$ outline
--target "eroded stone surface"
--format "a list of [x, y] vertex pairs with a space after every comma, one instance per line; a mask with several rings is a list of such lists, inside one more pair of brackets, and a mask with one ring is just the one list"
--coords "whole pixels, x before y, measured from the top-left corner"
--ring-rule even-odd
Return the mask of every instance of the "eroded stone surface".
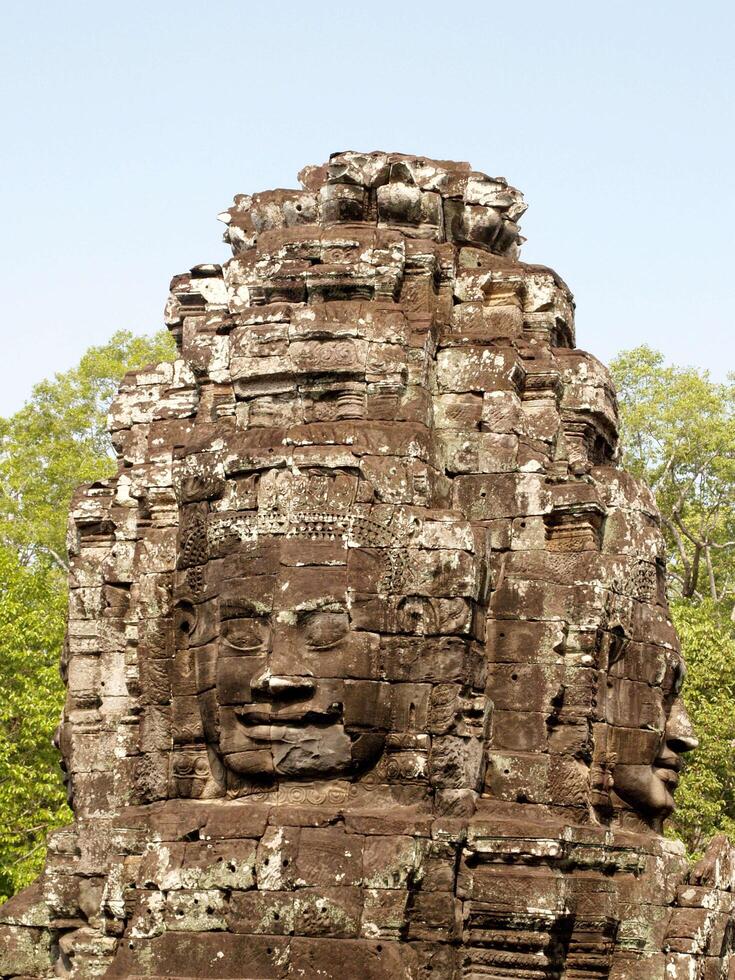
[[719, 980], [733, 975], [733, 851], [719, 839], [694, 869], [660, 832], [671, 809], [682, 755], [696, 744], [679, 695], [684, 670], [664, 594], [662, 539], [652, 495], [618, 465], [616, 396], [604, 366], [574, 346], [573, 298], [555, 272], [519, 261], [521, 194], [505, 182], [457, 164], [395, 154], [342, 153], [301, 173], [302, 190], [240, 195], [222, 217], [234, 258], [174, 277], [166, 315], [180, 358], [127, 376], [109, 420], [120, 462], [117, 477], [79, 490], [72, 509], [69, 629], [64, 667], [69, 693], [58, 737], [74, 803], [75, 825], [52, 836], [46, 873], [0, 912], [0, 977], [407, 978], [586, 977]]

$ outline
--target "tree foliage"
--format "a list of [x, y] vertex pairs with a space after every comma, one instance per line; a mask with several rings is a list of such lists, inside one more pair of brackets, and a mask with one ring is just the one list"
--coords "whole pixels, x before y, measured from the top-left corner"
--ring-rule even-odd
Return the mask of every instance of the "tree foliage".
[[672, 605], [673, 616], [687, 661], [688, 675], [684, 690], [685, 701], [701, 745], [691, 756], [677, 793], [677, 807], [672, 827], [684, 841], [691, 853], [698, 853], [715, 833], [726, 833], [735, 840], [735, 627], [723, 607], [706, 598], [700, 604], [681, 600]]
[[13, 552], [0, 546], [0, 632], [2, 647], [0, 669], [0, 870], [0, 901], [36, 876], [43, 858], [45, 836], [50, 829], [67, 821], [69, 816], [59, 770], [58, 752], [52, 747], [52, 736], [60, 714], [63, 691], [59, 670], [59, 654], [64, 632], [65, 592], [60, 574], [42, 566], [25, 567]]
[[0, 542], [18, 553], [25, 564], [33, 560], [51, 560], [61, 569], [66, 570], [65, 540], [68, 505], [75, 486], [109, 475], [114, 468], [106, 421], [109, 405], [123, 375], [129, 370], [154, 362], [169, 360], [174, 356], [173, 342], [166, 330], [151, 337], [134, 335], [127, 331], [118, 331], [106, 345], [90, 348], [75, 367], [35, 386], [29, 402], [10, 418], [0, 420]]
[[652, 486], [660, 511], [668, 548], [670, 602], [689, 671], [683, 694], [701, 746], [687, 758], [687, 766], [680, 785], [671, 830], [683, 839], [691, 853], [697, 854], [716, 833], [726, 833], [735, 839], [735, 627], [732, 616], [735, 581], [735, 379], [720, 384], [713, 382], [707, 372], [667, 365], [661, 353], [644, 346], [620, 354], [610, 366], [618, 387], [624, 464]]
[[173, 344], [165, 330], [152, 337], [136, 337], [125, 331], [116, 333], [107, 344], [89, 349], [77, 366], [35, 386], [28, 404], [10, 418], [0, 420], [0, 815], [0, 901], [30, 881], [43, 867], [45, 838], [50, 829], [72, 818], [65, 802], [58, 753], [50, 743], [61, 712], [64, 691], [59, 672], [66, 609], [66, 523], [71, 494], [78, 484], [107, 476], [115, 470], [111, 445], [106, 429], [107, 409], [123, 375], [129, 370], [173, 357]]
[[666, 365], [662, 354], [644, 346], [620, 354], [611, 366], [618, 388], [626, 466], [648, 481], [656, 496], [670, 550], [669, 565], [674, 594], [689, 600], [707, 596], [716, 602], [732, 598], [735, 593], [735, 378], [721, 384], [713, 382], [707, 372]]

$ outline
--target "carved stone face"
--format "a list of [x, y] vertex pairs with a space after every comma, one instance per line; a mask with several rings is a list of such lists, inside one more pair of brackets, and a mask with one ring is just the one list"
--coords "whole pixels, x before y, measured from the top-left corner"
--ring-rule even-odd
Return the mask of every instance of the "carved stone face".
[[[270, 513], [211, 515], [197, 525], [208, 554], [185, 532], [182, 550], [186, 561], [200, 561], [185, 571], [188, 593], [177, 601], [177, 640], [193, 678], [203, 738], [233, 782], [352, 777], [375, 767], [392, 735], [392, 748], [418, 748], [428, 757], [428, 730], [440, 736], [456, 729], [462, 691], [482, 691], [481, 654], [471, 639], [479, 568], [466, 522], [437, 521], [428, 532], [432, 547], [422, 547], [417, 540], [403, 552], [394, 547], [365, 546], [353, 536], [391, 540], [384, 527], [359, 516], [338, 517], [350, 534], [321, 529], [319, 519], [307, 534], [289, 518]], [[266, 532], [248, 534], [255, 524]]]
[[312, 542], [265, 536], [256, 547], [235, 552], [226, 559], [218, 598], [219, 628], [215, 642], [197, 658], [200, 687], [214, 684], [201, 695], [206, 738], [217, 746], [228, 770], [247, 776], [330, 777], [371, 767], [381, 754], [391, 715], [391, 686], [378, 678], [377, 636], [353, 629], [350, 617], [351, 594], [356, 586], [342, 542]]
[[[646, 650], [642, 645], [634, 645], [632, 650], [612, 666], [608, 678], [608, 718], [612, 724], [609, 747], [613, 761], [613, 791], [633, 810], [641, 813], [658, 829], [674, 809], [674, 796], [683, 764], [682, 755], [696, 747], [698, 743], [680, 693], [685, 676], [684, 663], [678, 651], [655, 652]], [[631, 676], [641, 676], [640, 666], [644, 663], [648, 652], [648, 669], [654, 673], [654, 683], [632, 680]]]

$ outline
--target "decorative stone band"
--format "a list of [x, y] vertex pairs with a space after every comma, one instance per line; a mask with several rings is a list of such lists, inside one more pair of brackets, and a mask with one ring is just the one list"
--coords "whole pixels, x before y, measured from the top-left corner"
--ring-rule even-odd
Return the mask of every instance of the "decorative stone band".
[[197, 593], [203, 589], [204, 581], [201, 566], [229, 544], [237, 542], [254, 542], [260, 537], [281, 536], [308, 540], [343, 541], [346, 548], [360, 548], [379, 549], [384, 566], [384, 572], [380, 584], [381, 591], [395, 591], [405, 582], [407, 571], [406, 546], [410, 535], [407, 527], [390, 527], [371, 520], [362, 515], [348, 512], [327, 512], [266, 510], [242, 514], [212, 514], [205, 518], [197, 515], [182, 536], [180, 566], [187, 569], [187, 582]]

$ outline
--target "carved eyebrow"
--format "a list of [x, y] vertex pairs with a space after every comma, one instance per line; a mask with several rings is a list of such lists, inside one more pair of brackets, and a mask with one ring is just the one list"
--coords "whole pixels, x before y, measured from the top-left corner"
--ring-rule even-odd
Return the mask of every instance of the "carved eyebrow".
[[347, 607], [346, 602], [339, 600], [335, 600], [334, 597], [326, 596], [322, 596], [313, 599], [307, 600], [294, 606], [291, 611], [300, 614], [304, 614], [317, 611], [323, 611], [341, 613], [347, 611]]
[[230, 616], [231, 617], [239, 615], [254, 615], [258, 616], [266, 614], [270, 611], [269, 607], [240, 595], [233, 594], [231, 595], [225, 595], [220, 597], [220, 615]]

